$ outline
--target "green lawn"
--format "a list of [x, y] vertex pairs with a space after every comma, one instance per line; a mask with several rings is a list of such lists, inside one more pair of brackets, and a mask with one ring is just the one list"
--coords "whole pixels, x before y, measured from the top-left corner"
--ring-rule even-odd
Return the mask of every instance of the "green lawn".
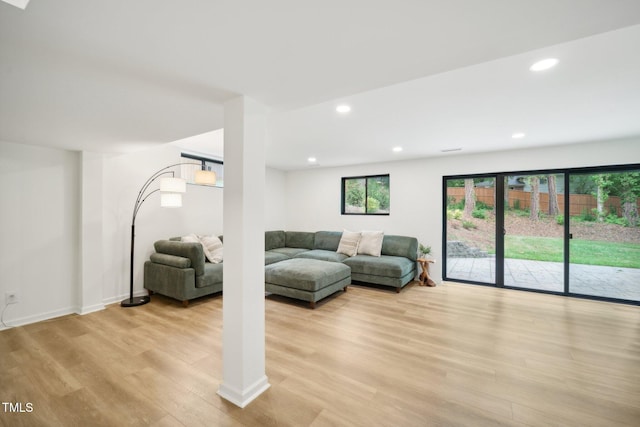
[[[603, 242], [583, 240], [571, 240], [570, 252], [572, 263], [579, 264], [597, 265], [632, 268], [640, 268], [640, 244]], [[563, 238], [553, 238], [506, 235], [505, 240], [505, 258], [534, 260], [543, 261], [563, 262]]]

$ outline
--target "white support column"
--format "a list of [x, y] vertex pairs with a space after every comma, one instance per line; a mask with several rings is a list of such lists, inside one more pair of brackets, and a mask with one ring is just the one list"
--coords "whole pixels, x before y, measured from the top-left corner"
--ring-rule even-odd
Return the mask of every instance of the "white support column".
[[81, 208], [80, 221], [80, 247], [79, 280], [80, 284], [77, 313], [84, 314], [104, 309], [103, 298], [103, 239], [103, 193], [102, 189], [103, 179], [103, 155], [84, 151], [80, 153], [81, 175], [80, 204]]
[[265, 371], [265, 306], [264, 275], [264, 205], [266, 117], [264, 107], [248, 97], [239, 97], [225, 103], [224, 136], [224, 164], [225, 179], [223, 217], [224, 252], [223, 319], [223, 383], [219, 386], [218, 394], [242, 409], [270, 386]]

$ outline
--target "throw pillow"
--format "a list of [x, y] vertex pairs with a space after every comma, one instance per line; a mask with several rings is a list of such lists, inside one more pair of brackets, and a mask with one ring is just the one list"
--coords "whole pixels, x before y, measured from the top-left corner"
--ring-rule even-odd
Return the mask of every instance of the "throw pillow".
[[357, 254], [369, 255], [377, 257], [380, 257], [384, 235], [384, 231], [361, 231], [361, 238], [357, 250]]
[[223, 245], [220, 239], [217, 236], [213, 235], [211, 236], [204, 236], [200, 237], [200, 241], [202, 245], [205, 256], [211, 263], [218, 263], [222, 262], [223, 258]]
[[200, 243], [200, 241], [197, 235], [193, 234], [189, 234], [189, 235], [181, 237], [181, 241], [183, 242], [196, 243]]
[[361, 234], [360, 232], [353, 232], [344, 230], [341, 237], [338, 248], [336, 252], [341, 253], [348, 256], [355, 256], [357, 253], [358, 245], [360, 240]]

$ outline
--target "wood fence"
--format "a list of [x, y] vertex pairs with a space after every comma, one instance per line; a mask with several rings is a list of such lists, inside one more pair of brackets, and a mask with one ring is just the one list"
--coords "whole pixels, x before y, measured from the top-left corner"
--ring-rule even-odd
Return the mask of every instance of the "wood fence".
[[[570, 216], [578, 216], [586, 212], [591, 213], [593, 209], [597, 209], [597, 202], [595, 197], [591, 195], [579, 194], [570, 194]], [[531, 200], [531, 192], [516, 190], [508, 190], [508, 207], [512, 208], [529, 209]], [[495, 205], [495, 192], [494, 188], [484, 188], [475, 188], [476, 200], [482, 202], [491, 207]], [[619, 197], [611, 196], [605, 201], [605, 207], [608, 213], [614, 213], [618, 216], [621, 216], [621, 202]], [[447, 196], [452, 198], [455, 203], [464, 200], [465, 194], [464, 187], [449, 187], [447, 190]], [[548, 212], [549, 204], [549, 193], [539, 193], [540, 209], [541, 212]], [[564, 212], [564, 194], [558, 194], [557, 198], [559, 210], [561, 214]], [[640, 198], [638, 201], [638, 208], [640, 211]]]

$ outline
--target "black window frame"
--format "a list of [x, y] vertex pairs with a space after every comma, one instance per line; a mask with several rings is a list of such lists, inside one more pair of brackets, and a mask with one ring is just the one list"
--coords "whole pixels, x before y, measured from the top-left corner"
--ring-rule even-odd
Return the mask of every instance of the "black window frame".
[[[373, 175], [365, 175], [359, 176], [341, 177], [341, 215], [369, 215], [386, 216], [390, 215], [390, 174], [377, 174]], [[368, 180], [373, 178], [383, 178], [387, 179], [389, 190], [389, 205], [388, 212], [367, 212], [368, 207], [366, 202], [369, 194], [368, 189]], [[346, 208], [345, 197], [346, 194], [345, 189], [346, 182], [349, 180], [356, 180], [358, 179], [364, 179], [365, 185], [365, 202], [364, 204], [365, 212], [346, 212]]]

